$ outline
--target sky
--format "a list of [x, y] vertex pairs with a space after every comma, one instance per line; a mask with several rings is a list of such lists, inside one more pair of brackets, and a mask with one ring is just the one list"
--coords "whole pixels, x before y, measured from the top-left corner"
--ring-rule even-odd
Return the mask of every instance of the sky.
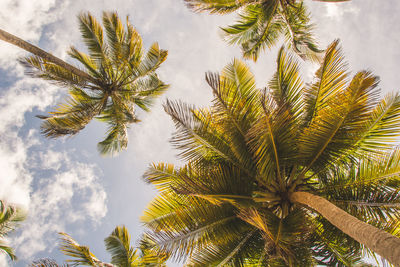
[[[128, 150], [115, 157], [101, 157], [96, 150], [96, 145], [105, 135], [105, 126], [95, 120], [75, 137], [53, 140], [48, 140], [40, 135], [40, 120], [34, 116], [46, 113], [65, 96], [66, 90], [37, 79], [29, 78], [16, 60], [27, 53], [0, 40], [0, 199], [21, 205], [27, 210], [28, 218], [8, 240], [15, 249], [20, 261], [8, 264], [6, 257], [0, 253], [0, 266], [25, 266], [33, 260], [45, 257], [55, 258], [60, 263], [66, 259], [58, 250], [58, 232], [66, 232], [81, 244], [89, 246], [94, 254], [103, 261], [110, 260], [102, 240], [111, 233], [115, 226], [125, 224], [128, 228], [133, 240], [137, 240], [142, 232], [140, 217], [147, 204], [156, 194], [152, 187], [143, 182], [141, 176], [151, 163], [166, 162], [179, 164], [178, 153], [168, 142], [174, 130], [173, 122], [163, 111], [162, 104], [167, 99], [179, 99], [198, 106], [210, 105], [211, 92], [204, 79], [204, 72], [209, 71], [218, 72], [235, 57], [240, 58], [239, 47], [226, 45], [220, 37], [219, 26], [226, 26], [235, 19], [233, 15], [223, 16], [191, 13], [180, 0], [12, 0], [1, 0], [0, 19], [0, 28], [34, 44], [71, 63], [66, 53], [71, 44], [84, 50], [76, 18], [79, 13], [89, 11], [99, 19], [103, 11], [117, 11], [121, 18], [127, 16], [141, 35], [147, 49], [154, 42], [158, 42], [161, 48], [169, 51], [168, 59], [158, 71], [161, 80], [170, 84], [170, 88], [154, 105], [150, 113], [138, 112], [142, 122], [130, 126]], [[400, 35], [400, 3], [395, 0], [378, 1], [374, 0], [358, 0], [337, 4], [305, 0], [316, 26], [315, 35], [322, 49], [338, 37], [352, 72], [368, 69], [381, 78], [380, 86], [383, 93], [399, 90], [400, 78], [398, 71]], [[262, 88], [273, 75], [278, 47], [261, 54], [257, 64], [247, 61], [256, 76], [258, 86]], [[304, 79], [310, 83], [317, 66], [302, 62]]]

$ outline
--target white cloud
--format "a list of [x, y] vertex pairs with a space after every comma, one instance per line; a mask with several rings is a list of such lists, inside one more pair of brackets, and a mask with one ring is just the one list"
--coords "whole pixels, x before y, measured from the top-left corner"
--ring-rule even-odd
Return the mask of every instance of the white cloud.
[[[20, 258], [27, 259], [36, 253], [40, 251], [53, 249], [55, 241], [57, 237], [56, 233], [64, 230], [65, 226], [77, 222], [90, 221], [98, 223], [105, 215], [107, 211], [106, 202], [106, 194], [98, 179], [95, 166], [76, 161], [73, 157], [74, 151], [65, 151], [57, 152], [45, 146], [38, 136], [38, 131], [24, 127], [25, 117], [34, 108], [43, 109], [48, 105], [53, 102], [55, 98], [52, 93], [47, 92], [48, 86], [38, 87], [36, 83], [29, 79], [23, 79], [12, 86], [3, 94], [0, 100], [0, 167], [2, 171], [0, 175], [0, 198], [12, 203], [16, 203], [26, 207], [29, 215], [19, 232], [18, 237], [12, 239], [12, 246], [16, 248]], [[0, 266], [5, 265], [4, 256], [0, 260]]]
[[[48, 155], [43, 158], [53, 156], [61, 161], [55, 163], [64, 165], [54, 173], [52, 165], [47, 169], [42, 165], [38, 172], [40, 172], [40, 182], [37, 189], [32, 193], [31, 200], [29, 207], [30, 216], [24, 224], [21, 230], [21, 234], [13, 240], [18, 253], [25, 259], [29, 259], [36, 253], [44, 250], [51, 251], [54, 247], [50, 245], [55, 243], [57, 237], [56, 232], [65, 231], [65, 227], [70, 224], [81, 222], [88, 220], [97, 223], [104, 217], [107, 211], [106, 202], [106, 195], [95, 172], [95, 166], [76, 162], [66, 153], [62, 153], [49, 150]], [[42, 174], [45, 170], [49, 171], [47, 175]]]

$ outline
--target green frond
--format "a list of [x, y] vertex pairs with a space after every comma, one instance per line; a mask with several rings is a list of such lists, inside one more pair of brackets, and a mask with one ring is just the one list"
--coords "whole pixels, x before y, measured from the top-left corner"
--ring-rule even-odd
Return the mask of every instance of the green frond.
[[147, 233], [150, 239], [156, 243], [161, 252], [165, 252], [169, 254], [174, 258], [178, 260], [182, 260], [188, 255], [193, 254], [207, 247], [210, 242], [219, 238], [229, 238], [239, 229], [246, 226], [238, 221], [230, 205], [222, 205], [220, 206], [210, 205], [207, 201], [191, 197], [179, 196], [172, 192], [165, 192], [159, 196], [149, 205], [142, 218], [142, 222], [153, 231]]
[[26, 213], [20, 207], [13, 205], [6, 204], [6, 202], [0, 199], [0, 253], [4, 253], [13, 261], [17, 260], [17, 258], [12, 247], [8, 246], [8, 245], [3, 239], [16, 229], [19, 225], [26, 217]]
[[223, 31], [224, 38], [228, 43], [241, 45], [244, 58], [252, 59], [256, 61], [260, 53], [267, 48], [271, 48], [277, 41], [283, 29], [281, 21], [276, 19], [276, 14], [279, 7], [278, 1], [266, 1], [261, 4], [251, 5], [247, 6], [243, 11], [239, 13], [239, 19], [235, 24], [222, 29]]
[[154, 43], [143, 58], [138, 67], [138, 71], [141, 76], [149, 74], [155, 71], [166, 59], [169, 53], [165, 50], [160, 49], [158, 43]]
[[[357, 73], [347, 87], [336, 88], [336, 90], [342, 89], [332, 94], [327, 93], [323, 100], [319, 101], [320, 107], [315, 112], [312, 120], [308, 127], [304, 129], [303, 135], [300, 138], [301, 142], [300, 157], [305, 159], [307, 167], [304, 169], [303, 174], [312, 167], [315, 170], [323, 168], [329, 163], [333, 163], [335, 159], [340, 158], [343, 153], [352, 148], [355, 139], [364, 129], [364, 123], [368, 121], [369, 115], [375, 107], [379, 93], [376, 87], [379, 81], [377, 77], [366, 71]], [[314, 162], [319, 165], [313, 166]]]
[[78, 51], [75, 47], [71, 46], [70, 49], [70, 51], [68, 51], [68, 55], [82, 63], [91, 75], [92, 75], [98, 79], [101, 79], [101, 75], [99, 72], [98, 67], [95, 61], [93, 61], [91, 57], [88, 55], [82, 52]]
[[207, 11], [211, 13], [216, 13], [223, 14], [230, 13], [247, 5], [258, 2], [255, 0], [184, 0], [187, 7], [191, 9], [196, 12], [200, 12]]
[[250, 124], [256, 117], [261, 108], [259, 104], [260, 91], [255, 86], [255, 79], [249, 68], [242, 62], [235, 59], [232, 63], [228, 64], [222, 71], [220, 75], [208, 73], [206, 75], [206, 80], [212, 90], [214, 95], [213, 104], [210, 110], [214, 123], [218, 124], [220, 128], [219, 130], [229, 142], [235, 156], [249, 171], [253, 169], [254, 165], [252, 167], [251, 157], [246, 144], [246, 133], [250, 127]]
[[152, 74], [147, 76], [147, 77], [143, 79], [139, 79], [131, 86], [130, 90], [128, 90], [127, 94], [131, 95], [133, 102], [140, 108], [145, 111], [150, 111], [150, 107], [153, 103], [155, 99], [164, 93], [170, 86], [161, 81], [156, 74]]
[[14, 252], [14, 249], [6, 244], [1, 240], [0, 241], [0, 253], [3, 253], [7, 255], [12, 261], [16, 261], [18, 259]]
[[99, 61], [105, 58], [107, 52], [108, 46], [104, 43], [103, 30], [99, 22], [89, 13], [81, 13], [78, 17], [79, 21], [79, 25], [82, 36], [85, 43], [88, 48], [90, 56], [95, 60]]
[[111, 234], [104, 240], [106, 247], [107, 251], [111, 254], [111, 263], [117, 266], [122, 267], [130, 267], [137, 266], [138, 260], [137, 250], [134, 250], [130, 245], [130, 236], [125, 226], [117, 226]]
[[167, 101], [167, 102], [164, 106], [165, 111], [169, 114], [177, 127], [177, 131], [171, 141], [174, 146], [181, 150], [180, 157], [194, 161], [206, 158], [210, 160], [213, 159], [215, 160], [219, 158], [227, 161], [235, 165], [239, 166], [238, 162], [230, 148], [229, 143], [225, 138], [210, 125], [212, 123], [211, 114], [205, 111], [194, 110], [194, 108], [180, 102]]
[[139, 248], [141, 252], [140, 262], [139, 266], [156, 267], [166, 267], [166, 266], [165, 262], [169, 259], [170, 255], [166, 253], [161, 253], [158, 249], [157, 244], [152, 241], [145, 233], [141, 238], [139, 244]]
[[302, 90], [304, 85], [302, 80], [300, 76], [299, 63], [293, 56], [291, 53], [289, 53], [282, 47], [279, 51], [277, 59], [277, 70], [270, 82], [268, 84], [268, 88], [269, 92], [273, 97], [276, 103], [280, 106], [287, 105], [290, 112], [294, 117], [298, 117], [301, 113], [303, 109], [303, 105]]
[[259, 248], [260, 243], [262, 243], [262, 239], [256, 229], [251, 230], [247, 229], [242, 232], [237, 234], [237, 237], [233, 240], [221, 240], [215, 244], [213, 244], [194, 254], [190, 257], [186, 263], [189, 266], [203, 266], [207, 265], [218, 266], [253, 266], [251, 265], [247, 265], [245, 259], [250, 258], [257, 257], [256, 255], [261, 252]]
[[78, 244], [75, 240], [65, 233], [60, 233], [61, 237], [61, 242], [60, 249], [64, 255], [72, 257], [74, 259], [67, 259], [66, 262], [71, 264], [71, 266], [77, 266], [82, 265], [91, 266], [95, 266], [99, 265], [100, 261], [92, 254], [87, 246], [82, 246]]
[[107, 43], [110, 50], [109, 52], [114, 63], [115, 64], [120, 64], [125, 60], [123, 51], [124, 47], [124, 43], [126, 39], [126, 34], [122, 22], [118, 17], [117, 13], [113, 12], [103, 12], [103, 23], [107, 38]]
[[301, 124], [302, 118], [303, 103], [301, 94], [302, 82], [299, 76], [298, 64], [294, 60], [292, 56], [288, 55], [282, 48], [278, 54], [277, 67], [277, 71], [272, 79], [269, 83], [268, 91], [264, 93], [260, 100], [263, 109], [263, 113], [259, 115], [257, 121], [253, 122], [253, 127], [248, 132], [247, 136], [248, 144], [253, 154], [256, 158], [255, 161], [263, 178], [264, 183], [269, 180], [276, 178], [282, 182], [282, 173], [286, 168], [287, 164], [291, 165], [294, 159], [298, 158], [298, 145], [297, 141], [300, 130], [299, 125]]
[[335, 40], [326, 50], [323, 60], [320, 67], [315, 74], [316, 81], [306, 87], [304, 94], [306, 104], [305, 105], [305, 122], [308, 124], [312, 122], [318, 111], [328, 103], [329, 99], [333, 97], [344, 88], [347, 81], [348, 72], [347, 69], [347, 64], [344, 60], [342, 50], [339, 46], [339, 41]]
[[286, 46], [294, 51], [300, 57], [305, 60], [310, 60], [316, 62], [320, 62], [322, 50], [318, 49], [318, 47], [315, 38], [313, 37], [313, 33], [314, 25], [310, 23], [310, 15], [307, 11], [305, 6], [303, 2], [299, 2], [292, 5], [289, 5], [280, 12], [281, 18], [283, 20], [285, 40]]
[[354, 145], [356, 150], [362, 153], [375, 153], [378, 151], [386, 150], [396, 143], [400, 132], [400, 95], [396, 93], [397, 94], [389, 94], [384, 97], [370, 114], [369, 118], [365, 123], [365, 128]]
[[314, 257], [317, 261], [318, 265], [325, 266], [339, 266], [343, 267], [348, 266], [354, 266], [361, 263], [362, 255], [361, 257], [362, 246], [351, 238], [345, 234], [344, 234], [323, 218], [318, 217], [314, 220], [314, 232], [311, 237], [312, 245], [313, 243], [312, 252]]
[[41, 133], [47, 137], [54, 138], [67, 135], [72, 135], [76, 134], [84, 128], [92, 119], [94, 117], [100, 113], [108, 98], [106, 95], [94, 94], [90, 95], [83, 90], [76, 87], [69, 91], [69, 97], [67, 98], [65, 103], [59, 105], [56, 110], [49, 113], [49, 116], [36, 116], [43, 120], [41, 127]]
[[126, 23], [126, 30], [125, 41], [123, 45], [123, 50], [124, 58], [133, 66], [137, 66], [139, 62], [140, 62], [142, 57], [143, 51], [142, 52], [143, 42], [141, 37], [139, 34], [130, 23], [127, 16]]
[[[326, 181], [323, 182], [323, 195], [333, 203], [353, 216], [378, 228], [386, 231], [396, 236], [400, 236], [399, 226], [400, 202], [399, 195], [400, 173], [398, 167], [398, 163], [400, 159], [398, 149], [384, 155], [382, 153], [379, 157], [371, 158], [367, 156], [358, 163], [354, 163], [350, 166], [339, 166], [330, 173]], [[362, 248], [371, 256], [376, 256], [376, 254], [367, 248]], [[359, 257], [359, 252], [353, 254]], [[336, 227], [332, 226], [333, 230]]]
[[86, 87], [87, 81], [83, 78], [74, 74], [71, 72], [53, 63], [49, 62], [42, 58], [35, 56], [31, 56], [20, 59], [20, 63], [25, 67], [25, 73], [33, 77], [48, 80], [53, 83], [60, 86], [65, 87], [73, 87], [71, 86]]
[[[127, 148], [128, 142], [128, 138], [127, 127], [125, 123], [124, 124], [124, 119], [120, 119], [116, 116], [110, 115], [110, 116], [114, 117], [113, 122], [109, 123], [109, 126], [107, 131], [107, 135], [104, 140], [98, 143], [97, 147], [101, 155], [105, 156], [106, 155], [113, 155]], [[103, 114], [102, 119], [106, 118]]]

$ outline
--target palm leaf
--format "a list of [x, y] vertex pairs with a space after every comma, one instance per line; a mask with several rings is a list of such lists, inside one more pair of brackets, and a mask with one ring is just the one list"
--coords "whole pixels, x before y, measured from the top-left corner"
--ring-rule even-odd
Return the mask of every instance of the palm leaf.
[[36, 78], [39, 78], [51, 81], [57, 85], [68, 87], [73, 86], [84, 87], [87, 85], [87, 81], [82, 77], [78, 76], [67, 70], [53, 63], [49, 62], [42, 58], [35, 56], [31, 56], [20, 59], [20, 63], [26, 68], [25, 73]]
[[211, 13], [216, 13], [223, 14], [230, 13], [240, 8], [250, 4], [258, 2], [255, 0], [202, 0], [185, 0], [185, 2], [188, 8], [192, 9], [193, 11], [198, 12], [208, 11]]
[[103, 30], [99, 22], [89, 13], [83, 13], [78, 16], [80, 25], [80, 29], [83, 39], [85, 43], [88, 48], [90, 56], [94, 59], [100, 61], [106, 57], [107, 49], [107, 45], [104, 43]]
[[247, 6], [243, 12], [239, 13], [239, 19], [235, 24], [222, 29], [223, 31], [225, 40], [232, 44], [240, 44], [242, 47], [243, 56], [246, 58], [252, 59], [256, 61], [260, 52], [266, 49], [266, 47], [271, 48], [276, 43], [283, 28], [282, 23], [278, 20], [275, 17], [279, 5], [277, 1], [268, 1], [261, 4]]
[[280, 12], [281, 18], [283, 21], [285, 38], [287, 47], [292, 50], [303, 59], [318, 62], [320, 61], [320, 56], [323, 51], [319, 49], [313, 36], [314, 25], [310, 23], [310, 15], [307, 11], [305, 6], [303, 2], [299, 2], [292, 5], [289, 5]]
[[107, 251], [111, 254], [111, 263], [117, 266], [123, 267], [127, 267], [136, 266], [138, 258], [137, 251], [133, 249], [130, 245], [130, 236], [125, 226], [117, 226], [111, 234], [104, 240], [106, 247]]
[[88, 266], [95, 266], [99, 265], [100, 261], [92, 254], [87, 246], [82, 246], [78, 244], [75, 240], [65, 233], [60, 233], [61, 237], [62, 235], [60, 250], [67, 256], [73, 257], [73, 259], [67, 259], [66, 261], [71, 264], [71, 266], [87, 265]]

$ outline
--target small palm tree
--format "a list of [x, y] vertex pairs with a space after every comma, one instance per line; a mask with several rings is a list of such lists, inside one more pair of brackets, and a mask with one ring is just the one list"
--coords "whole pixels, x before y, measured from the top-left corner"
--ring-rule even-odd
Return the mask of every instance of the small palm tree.
[[30, 265], [30, 267], [69, 267], [68, 264], [64, 264], [60, 265], [54, 260], [49, 258], [44, 258], [37, 260], [33, 261]]
[[337, 41], [329, 46], [312, 84], [304, 84], [299, 73], [299, 65], [292, 55], [281, 49], [278, 56], [276, 73], [264, 90], [257, 90], [254, 77], [246, 65], [237, 60], [225, 67], [221, 74], [207, 73], [206, 79], [214, 94], [213, 105], [209, 108], [198, 109], [180, 102], [167, 102], [165, 109], [175, 122], [177, 130], [171, 142], [182, 151], [180, 155], [187, 163], [182, 167], [161, 163], [150, 168], [144, 175], [145, 180], [155, 185], [161, 192], [149, 206], [142, 219], [149, 230], [147, 234], [158, 247], [154, 250], [170, 254], [177, 259], [187, 258], [189, 266], [353, 266], [361, 263], [362, 251], [380, 255], [396, 266], [400, 264], [400, 149], [392, 146], [400, 134], [400, 95], [391, 93], [381, 100], [377, 87], [379, 79], [367, 71], [358, 72], [349, 82], [349, 74]]
[[99, 151], [103, 154], [112, 154], [127, 148], [128, 141], [127, 134], [128, 125], [139, 121], [134, 110], [138, 108], [148, 111], [152, 101], [169, 87], [160, 80], [155, 72], [167, 56], [167, 51], [160, 49], [157, 43], [153, 44], [146, 54], [144, 50], [141, 37], [127, 20], [126, 30], [117, 14], [104, 12], [103, 19], [104, 31], [98, 21], [89, 13], [81, 14], [79, 18], [80, 28], [84, 42], [88, 48], [89, 54], [82, 53], [72, 46], [68, 54], [73, 58], [79, 61], [85, 69], [79, 69], [24, 41], [4, 31], [0, 31], [0, 38], [18, 46], [34, 54], [34, 56], [27, 57], [20, 61], [28, 68], [27, 73], [32, 76], [48, 80], [69, 89], [69, 98], [48, 116], [37, 116], [44, 120], [41, 126], [42, 133], [47, 137], [53, 138], [76, 134], [80, 131], [94, 118], [107, 123], [109, 127], [106, 138], [98, 144]]
[[111, 234], [104, 240], [107, 251], [111, 254], [111, 263], [106, 263], [99, 260], [95, 255], [91, 253], [88, 247], [80, 245], [68, 235], [64, 233], [60, 233], [62, 236], [61, 250], [64, 254], [73, 258], [65, 261], [72, 266], [78, 266], [82, 265], [89, 266], [102, 267], [113, 266], [117, 267], [152, 266], [166, 266], [165, 262], [167, 258], [165, 255], [156, 255], [147, 249], [150, 241], [144, 237], [141, 241], [140, 247], [136, 249], [130, 246], [130, 236], [125, 226], [117, 226]]
[[13, 231], [18, 227], [19, 223], [25, 219], [24, 212], [19, 208], [15, 206], [10, 205], [6, 205], [4, 201], [0, 200], [0, 251], [6, 254], [12, 261], [17, 260], [16, 256], [13, 249], [9, 246], [7, 244], [4, 239]]
[[[271, 48], [283, 36], [287, 47], [291, 49], [302, 58], [317, 61], [320, 56], [321, 50], [319, 50], [312, 34], [313, 26], [310, 22], [309, 14], [302, 0], [198, 0], [185, 0], [188, 7], [194, 11], [199, 12], [207, 11], [211, 13], [224, 14], [230, 13], [238, 11], [239, 18], [236, 23], [225, 28], [222, 28], [224, 37], [227, 42], [231, 44], [237, 44], [241, 46], [243, 57], [249, 59], [256, 61], [260, 53], [267, 48]], [[318, 0], [325, 2], [342, 2], [348, 0]]]

